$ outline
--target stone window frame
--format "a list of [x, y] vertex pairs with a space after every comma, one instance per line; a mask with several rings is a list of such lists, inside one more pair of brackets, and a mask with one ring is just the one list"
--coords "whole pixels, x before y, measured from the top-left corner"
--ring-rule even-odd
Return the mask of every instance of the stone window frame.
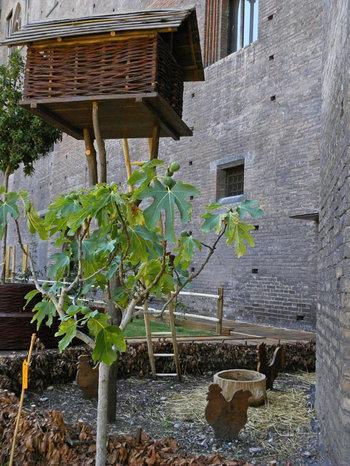
[[245, 187], [246, 160], [246, 156], [238, 155], [236, 156], [229, 156], [215, 161], [210, 164], [210, 171], [215, 172], [216, 180], [216, 201], [221, 204], [229, 204], [236, 203], [240, 202], [245, 199], [245, 188], [243, 188], [243, 193], [238, 195], [230, 196], [225, 196], [226, 182], [226, 175], [225, 171], [230, 168], [241, 165], [243, 165], [244, 169], [244, 179], [243, 183]]

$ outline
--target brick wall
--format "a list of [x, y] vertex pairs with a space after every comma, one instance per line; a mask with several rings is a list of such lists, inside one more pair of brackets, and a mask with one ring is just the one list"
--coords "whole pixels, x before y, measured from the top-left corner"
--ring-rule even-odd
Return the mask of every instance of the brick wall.
[[[259, 41], [215, 63], [206, 69], [206, 82], [186, 84], [184, 107], [184, 120], [194, 131], [194, 137], [175, 142], [164, 138], [160, 146], [160, 159], [177, 160], [183, 165], [179, 175], [186, 181], [195, 182], [201, 190], [201, 196], [193, 202], [193, 222], [190, 228], [197, 233], [199, 229], [200, 215], [205, 205], [216, 199], [217, 166], [224, 161], [245, 159], [245, 193], [248, 198], [258, 199], [264, 209], [264, 217], [257, 222], [259, 230], [255, 232], [257, 246], [247, 257], [237, 260], [225, 245], [220, 246], [216, 257], [194, 286], [199, 290], [214, 290], [219, 286], [224, 286], [227, 299], [227, 316], [298, 326], [297, 315], [305, 315], [304, 322], [311, 325], [315, 318], [316, 256], [317, 230], [314, 223], [290, 219], [291, 215], [314, 211], [318, 209], [321, 57], [321, 6], [319, 1], [260, 0]], [[37, 162], [35, 178], [25, 179], [20, 171], [14, 175], [13, 186], [29, 189], [41, 209], [59, 193], [86, 184], [87, 176], [82, 143], [65, 136], [63, 141], [48, 158]], [[57, 7], [50, 13], [55, 2], [31, 0], [29, 15], [31, 20], [82, 15], [136, 8], [183, 7], [196, 4], [203, 45], [205, 1], [168, 0], [123, 2], [108, 0], [95, 2], [79, 0], [75, 2], [59, 1]], [[107, 141], [109, 180], [119, 180], [125, 177], [120, 142]], [[142, 141], [131, 145], [133, 158], [139, 159], [146, 156], [147, 144]], [[37, 264], [40, 269], [47, 261], [47, 250], [38, 248]], [[3, 0], [2, 22], [6, 14], [16, 2], [12, 0]], [[203, 258], [199, 257], [192, 266], [197, 267]], [[258, 269], [258, 275], [252, 275], [252, 269]], [[276, 101], [269, 100], [272, 95], [276, 96]], [[250, 286], [255, 289], [250, 296]], [[270, 280], [271, 288], [265, 286]], [[267, 59], [273, 54], [274, 60]]]
[[325, 9], [324, 29], [325, 39], [324, 55], [322, 124], [323, 128], [321, 159], [321, 200], [319, 240], [319, 304], [317, 324], [318, 332], [317, 353], [317, 403], [320, 422], [327, 449], [333, 460], [332, 464], [346, 466], [350, 465], [350, 90], [349, 67], [350, 63], [349, 20], [350, 2], [341, 0], [323, 1]]

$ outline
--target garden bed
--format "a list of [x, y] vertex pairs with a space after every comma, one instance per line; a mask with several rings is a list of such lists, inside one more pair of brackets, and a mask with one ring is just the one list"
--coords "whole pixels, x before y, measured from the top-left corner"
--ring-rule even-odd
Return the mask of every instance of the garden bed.
[[[273, 391], [268, 391], [268, 404], [259, 408], [248, 408], [248, 423], [235, 442], [219, 445], [215, 440], [211, 429], [205, 420], [204, 415], [208, 386], [212, 381], [212, 374], [199, 377], [187, 376], [182, 384], [171, 380], [149, 380], [132, 378], [118, 381], [117, 422], [109, 427], [113, 435], [125, 435], [137, 432], [140, 428], [156, 439], [167, 438], [174, 438], [179, 448], [178, 453], [184, 458], [189, 457], [217, 455], [228, 459], [247, 460], [252, 464], [267, 465], [274, 461], [284, 465], [288, 460], [294, 465], [323, 464], [319, 451], [317, 425], [314, 409], [314, 373], [302, 373], [290, 374], [286, 373], [279, 376], [275, 383], [276, 387]], [[48, 410], [61, 410], [65, 421], [86, 423], [95, 428], [97, 405], [95, 401], [84, 399], [79, 389], [73, 384], [51, 387], [42, 394], [31, 394], [26, 401], [26, 406], [41, 412]]]

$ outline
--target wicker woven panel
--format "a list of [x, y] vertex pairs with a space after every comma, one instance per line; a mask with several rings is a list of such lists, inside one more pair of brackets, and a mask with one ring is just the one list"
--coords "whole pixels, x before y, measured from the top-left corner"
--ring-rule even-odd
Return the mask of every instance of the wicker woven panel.
[[25, 82], [25, 90], [24, 95], [26, 99], [56, 98], [63, 97], [131, 93], [150, 92], [154, 90], [156, 67], [156, 38], [135, 38], [129, 40], [104, 43], [88, 44], [72, 46], [52, 46], [48, 49], [37, 49], [32, 47], [28, 48]]
[[158, 46], [158, 70], [157, 77], [158, 91], [170, 104], [179, 116], [182, 116], [183, 101], [184, 81], [182, 68], [177, 63], [170, 51], [167, 44], [159, 37]]
[[183, 89], [183, 75], [181, 67], [177, 64], [166, 43], [158, 36], [153, 37], [131, 38], [127, 40], [75, 45], [75, 46], [53, 45], [46, 49], [28, 47], [25, 79], [24, 100], [64, 99], [77, 97], [120, 94], [145, 94], [158, 91], [169, 103], [181, 117], [182, 111]]
[[53, 323], [52, 327], [47, 327], [46, 325], [42, 325], [38, 333], [35, 324], [30, 323], [33, 316], [32, 313], [24, 312], [19, 313], [0, 313], [0, 350], [25, 350], [29, 348], [31, 337], [31, 335], [35, 332], [46, 348], [57, 348], [58, 344], [58, 339], [54, 335], [57, 330], [57, 323]]
[[[0, 285], [0, 313], [10, 313], [22, 311], [26, 303], [24, 298], [27, 293], [35, 289], [35, 285], [27, 284], [12, 283], [8, 284]], [[34, 305], [41, 300], [41, 295], [37, 295], [28, 305], [26, 309], [29, 311], [33, 310]]]

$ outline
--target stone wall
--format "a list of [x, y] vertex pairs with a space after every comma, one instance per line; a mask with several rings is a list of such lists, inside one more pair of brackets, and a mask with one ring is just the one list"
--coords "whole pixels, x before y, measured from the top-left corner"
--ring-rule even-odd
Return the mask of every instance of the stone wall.
[[328, 0], [323, 2], [325, 9], [324, 29], [325, 37], [324, 57], [322, 125], [323, 131], [321, 158], [321, 199], [319, 241], [319, 304], [317, 324], [318, 331], [317, 352], [317, 403], [320, 422], [327, 449], [333, 460], [332, 464], [346, 466], [350, 465], [350, 83], [349, 68], [350, 64], [349, 17], [350, 2], [346, 0]]
[[[256, 223], [260, 228], [255, 233], [256, 249], [240, 260], [235, 259], [231, 250], [222, 244], [216, 257], [194, 286], [198, 290], [214, 291], [218, 286], [224, 286], [226, 298], [225, 315], [275, 324], [298, 325], [297, 316], [304, 316], [303, 324], [313, 325], [315, 318], [316, 258], [317, 228], [313, 222], [289, 219], [292, 215], [316, 211], [318, 207], [321, 58], [321, 4], [317, 1], [259, 0], [259, 40], [249, 46], [215, 63], [206, 69], [206, 82], [186, 84], [184, 107], [184, 120], [194, 131], [194, 136], [177, 142], [166, 139], [160, 145], [160, 158], [167, 160], [178, 160], [182, 166], [179, 176], [186, 181], [195, 182], [201, 190], [201, 196], [193, 201], [194, 219], [190, 228], [197, 234], [203, 207], [216, 199], [217, 169], [221, 164], [240, 159], [245, 160], [245, 197], [259, 200], [264, 210], [264, 217]], [[82, 143], [65, 136], [63, 141], [48, 158], [37, 162], [35, 178], [25, 179], [19, 170], [12, 181], [13, 187], [29, 189], [40, 209], [45, 209], [45, 204], [59, 193], [86, 184], [87, 176]], [[205, 1], [166, 0], [148, 1], [121, 1], [104, 0], [97, 2], [78, 0], [74, 3], [63, 0], [50, 12], [56, 1], [30, 0], [28, 16], [32, 20], [77, 16], [135, 8], [183, 7], [196, 3], [202, 39], [204, 29]], [[125, 179], [121, 149], [118, 140], [107, 143], [109, 180]], [[145, 158], [147, 149], [145, 141], [132, 144], [132, 154], [135, 159]], [[48, 260], [45, 247], [38, 247], [37, 267], [42, 269]], [[12, 0], [3, 0], [2, 31], [7, 11], [17, 3]], [[197, 268], [203, 258], [199, 257], [192, 266]]]

